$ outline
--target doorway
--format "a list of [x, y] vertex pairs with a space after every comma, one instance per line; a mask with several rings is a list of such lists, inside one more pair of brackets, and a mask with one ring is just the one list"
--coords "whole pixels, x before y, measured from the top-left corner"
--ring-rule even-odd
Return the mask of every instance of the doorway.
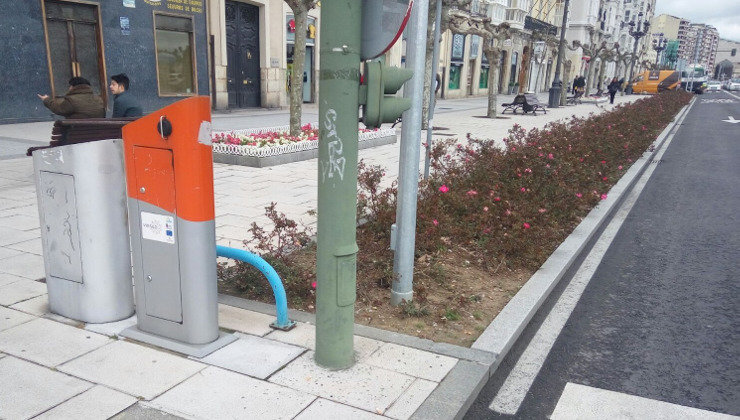
[[[314, 47], [307, 45], [306, 47], [303, 73], [302, 94], [302, 100], [304, 103], [308, 103], [312, 102], [313, 82]], [[290, 90], [290, 80], [293, 67], [294, 44], [286, 44], [287, 66], [288, 71], [287, 78], [287, 89]]]
[[58, 97], [64, 95], [67, 91], [69, 86], [68, 81], [73, 77], [83, 77], [89, 81], [94, 91], [102, 96], [103, 100], [107, 101], [106, 79], [104, 71], [102, 47], [102, 36], [99, 23], [100, 17], [97, 5], [45, 0], [44, 7], [47, 42], [47, 53], [51, 76], [52, 96]]
[[232, 1], [226, 1], [225, 6], [226, 41], [227, 45], [227, 87], [229, 108], [259, 107], [261, 105], [260, 50], [259, 7], [244, 3]]

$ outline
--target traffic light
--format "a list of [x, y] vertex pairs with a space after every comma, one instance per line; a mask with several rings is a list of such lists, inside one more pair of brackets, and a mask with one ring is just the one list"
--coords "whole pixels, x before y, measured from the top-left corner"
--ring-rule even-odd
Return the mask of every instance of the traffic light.
[[360, 100], [363, 105], [363, 123], [370, 128], [377, 128], [383, 123], [395, 122], [402, 113], [411, 107], [411, 100], [407, 98], [401, 98], [394, 95], [401, 87], [407, 81], [413, 76], [413, 71], [396, 67], [390, 67], [379, 61], [367, 61], [365, 65], [365, 75], [360, 96]]

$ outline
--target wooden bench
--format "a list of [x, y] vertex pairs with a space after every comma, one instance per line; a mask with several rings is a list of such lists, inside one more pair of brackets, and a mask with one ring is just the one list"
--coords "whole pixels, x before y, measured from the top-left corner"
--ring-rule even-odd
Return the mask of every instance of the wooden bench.
[[27, 155], [31, 156], [33, 151], [52, 147], [86, 142], [100, 140], [122, 138], [122, 127], [127, 124], [137, 119], [136, 117], [128, 117], [124, 118], [104, 118], [74, 119], [56, 120], [53, 125], [51, 139], [49, 146], [32, 147], [27, 150]]
[[546, 114], [546, 108], [537, 98], [535, 94], [524, 94], [525, 102], [522, 106], [522, 108], [525, 113], [532, 112], [533, 115], [536, 115], [537, 111], [542, 111], [543, 114]]
[[527, 101], [524, 95], [519, 94], [515, 96], [514, 100], [510, 103], [505, 103], [501, 105], [505, 108], [501, 113], [504, 114], [507, 110], [512, 112], [512, 113], [516, 114], [518, 109], [522, 109], [524, 105]]

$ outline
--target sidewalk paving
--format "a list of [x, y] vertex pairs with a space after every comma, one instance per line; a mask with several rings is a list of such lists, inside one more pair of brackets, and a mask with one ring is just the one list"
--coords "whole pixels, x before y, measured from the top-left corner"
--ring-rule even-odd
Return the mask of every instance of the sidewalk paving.
[[[238, 340], [202, 359], [191, 359], [120, 338], [119, 332], [134, 323], [136, 317], [114, 324], [87, 325], [49, 313], [46, 286], [37, 280], [45, 277], [32, 164], [30, 157], [0, 159], [0, 382], [11, 385], [0, 387], [0, 418], [126, 418], [176, 416], [190, 418], [360, 418], [410, 418], [421, 405], [436, 407], [442, 419], [457, 382], [466, 380], [465, 375], [476, 375], [477, 361], [496, 356], [473, 349], [435, 343], [361, 326], [356, 327], [355, 346], [357, 365], [345, 371], [331, 372], [318, 367], [313, 363], [314, 331], [312, 315], [291, 312], [291, 317], [302, 322], [291, 332], [274, 331], [268, 327], [274, 319], [274, 307], [227, 297], [219, 307], [220, 328], [237, 336]], [[315, 225], [315, 218], [306, 212], [316, 207], [317, 179], [316, 159], [267, 168], [256, 168], [214, 164], [217, 244], [241, 248], [250, 223], [267, 224], [263, 207], [277, 201], [279, 211], [308, 225]], [[549, 110], [546, 115], [505, 115], [506, 119], [475, 118], [485, 113], [485, 98], [439, 101], [433, 126], [448, 128], [434, 132], [434, 139], [475, 137], [500, 142], [514, 122], [528, 129], [574, 115], [582, 116], [612, 108], [607, 104], [586, 104]], [[276, 121], [286, 117], [286, 111], [258, 111], [213, 115], [215, 128], [247, 128], [282, 124]], [[6, 139], [47, 141], [52, 123], [33, 123], [0, 126], [0, 146]], [[385, 168], [389, 180], [397, 178], [399, 145], [393, 144], [360, 151], [360, 158]], [[635, 100], [637, 96], [617, 97], [617, 104]], [[313, 116], [309, 106], [305, 116]]]

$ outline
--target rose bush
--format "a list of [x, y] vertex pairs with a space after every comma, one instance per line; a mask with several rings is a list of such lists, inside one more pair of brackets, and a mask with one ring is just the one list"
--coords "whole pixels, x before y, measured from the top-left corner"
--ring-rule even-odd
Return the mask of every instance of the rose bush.
[[[233, 132], [225, 133], [214, 133], [211, 140], [215, 143], [223, 143], [227, 144], [257, 147], [272, 147], [300, 142], [311, 141], [318, 141], [319, 129], [310, 124], [306, 124], [301, 127], [301, 133], [297, 136], [291, 136], [288, 130], [282, 131], [266, 131], [257, 133], [241, 134]], [[364, 132], [375, 131], [378, 129], [359, 129], [359, 132]]]
[[[639, 100], [631, 104], [617, 106], [613, 111], [581, 118], [574, 117], [567, 122], [549, 124], [542, 129], [525, 130], [516, 124], [511, 130], [502, 149], [489, 140], [467, 138], [466, 144], [460, 144], [453, 140], [438, 142], [432, 150], [432, 175], [420, 185], [417, 222], [417, 253], [421, 255], [454, 246], [463, 246], [488, 264], [537, 268], [565, 238], [596, 203], [607, 198], [607, 192], [636, 159], [646, 150], [678, 111], [691, 99], [691, 95], [681, 91], [671, 91]], [[395, 218], [395, 187], [382, 192], [377, 188], [381, 180], [376, 173], [380, 168], [361, 168], [359, 204], [358, 209], [369, 222], [359, 228], [358, 240], [369, 246], [389, 243], [389, 227]]]

